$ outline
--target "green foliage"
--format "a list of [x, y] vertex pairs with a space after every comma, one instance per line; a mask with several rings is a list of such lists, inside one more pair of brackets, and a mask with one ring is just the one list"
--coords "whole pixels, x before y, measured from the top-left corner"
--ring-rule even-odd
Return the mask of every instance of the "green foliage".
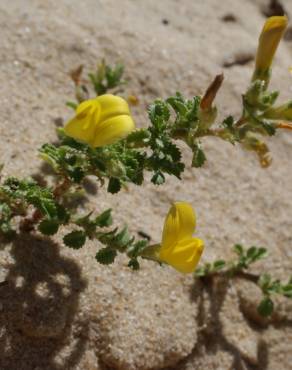
[[[42, 186], [30, 179], [21, 180], [11, 177], [0, 183], [0, 236], [10, 237], [16, 234], [18, 216], [21, 220], [19, 230], [29, 232], [36, 229], [43, 234], [51, 236], [58, 232], [61, 226], [67, 224], [73, 226], [74, 230], [64, 236], [64, 244], [73, 249], [80, 249], [88, 239], [97, 241], [104, 246], [96, 252], [96, 260], [102, 264], [112, 264], [119, 253], [125, 254], [129, 260], [128, 265], [133, 269], [139, 269], [139, 258], [150, 258], [152, 248], [145, 239], [137, 240], [129, 233], [127, 228], [110, 228], [113, 222], [111, 208], [97, 215], [92, 212], [85, 215], [79, 215], [74, 207], [68, 206], [67, 197], [79, 194], [87, 176], [94, 176], [100, 186], [107, 185], [107, 191], [113, 194], [117, 193], [129, 183], [143, 185], [146, 172], [150, 173], [151, 182], [161, 186], [166, 180], [168, 175], [180, 179], [185, 168], [185, 164], [181, 154], [179, 141], [192, 151], [192, 167], [198, 168], [203, 166], [207, 160], [203, 145], [204, 138], [210, 136], [226, 141], [234, 145], [239, 144], [244, 148], [257, 154], [262, 166], [267, 167], [271, 161], [268, 147], [261, 137], [273, 136], [281, 126], [278, 121], [284, 119], [289, 123], [285, 127], [292, 128], [289, 124], [292, 120], [292, 110], [290, 101], [280, 106], [275, 106], [279, 92], [268, 92], [264, 81], [259, 80], [252, 82], [242, 99], [242, 115], [237, 119], [228, 115], [220, 124], [216, 123], [217, 109], [214, 100], [223, 80], [223, 76], [216, 76], [203, 97], [197, 96], [188, 99], [179, 92], [164, 99], [156, 99], [148, 108], [149, 125], [141, 129], [137, 129], [125, 138], [114, 144], [94, 149], [67, 136], [62, 128], [58, 129], [58, 141], [53, 144], [45, 143], [40, 150], [40, 156], [54, 171], [54, 187]], [[252, 264], [266, 257], [267, 249], [253, 246], [247, 249], [238, 244], [233, 247], [237, 257], [230, 261], [220, 259], [197, 268], [196, 276], [203, 280], [219, 275], [229, 278], [237, 276], [248, 278], [257, 283], [263, 292], [263, 298], [258, 308], [258, 312], [265, 317], [271, 315], [274, 309], [273, 294], [279, 294], [292, 299], [292, 279], [286, 283], [273, 279], [269, 274], [251, 275], [247, 271]], [[82, 65], [70, 73], [75, 85], [76, 102], [71, 101], [66, 104], [75, 110], [80, 102], [90, 98], [90, 90], [99, 95], [109, 92], [115, 93], [126, 83], [123, 79], [124, 67], [120, 63], [110, 67], [103, 60], [95, 72], [89, 74], [90, 89], [82, 77]]]
[[75, 249], [79, 249], [84, 245], [86, 240], [86, 236], [85, 232], [80, 230], [75, 230], [77, 231], [73, 231], [68, 234], [64, 236], [63, 240], [65, 245], [66, 245], [71, 248]]
[[[39, 225], [39, 231], [46, 235], [54, 235], [58, 230], [60, 225], [68, 222], [70, 217], [68, 211], [60, 204], [56, 201], [53, 192], [48, 188], [39, 186], [33, 179], [28, 179], [20, 180], [10, 176], [0, 187], [0, 227], [3, 234], [7, 236], [12, 236], [15, 232], [11, 225], [12, 219], [17, 215], [26, 216], [29, 206], [33, 206], [40, 214], [36, 217], [36, 212], [35, 215], [36, 222], [42, 219], [42, 221]], [[33, 219], [28, 222], [34, 222]]]
[[92, 216], [92, 212], [91, 212], [84, 216], [76, 218], [74, 221], [75, 224], [83, 228], [85, 233], [88, 238], [92, 239], [96, 238], [96, 236], [98, 228], [102, 228], [110, 226], [113, 222], [110, 208], [99, 215], [95, 217], [90, 217]]
[[13, 218], [13, 212], [9, 205], [6, 203], [2, 203], [0, 199], [0, 235], [2, 234], [4, 237], [9, 239], [15, 235], [15, 231], [11, 223], [11, 219]]
[[122, 78], [124, 71], [124, 66], [119, 63], [112, 67], [106, 64], [107, 63], [103, 60], [98, 66], [96, 73], [89, 73], [89, 78], [93, 86], [95, 93], [99, 95], [105, 94], [108, 90], [113, 89], [126, 83]]
[[9, 198], [11, 202], [18, 202], [25, 207], [31, 205], [38, 209], [43, 215], [50, 219], [51, 218], [57, 217], [57, 206], [52, 193], [49, 189], [40, 187], [37, 183], [30, 179], [24, 180], [20, 180], [14, 177], [9, 177], [3, 184], [0, 188], [0, 194], [2, 194]]
[[195, 272], [195, 275], [199, 277], [208, 276], [209, 274], [213, 274], [218, 272], [225, 268], [226, 266], [226, 261], [222, 260], [217, 260], [213, 263], [206, 263], [202, 266], [197, 268]]
[[242, 245], [238, 244], [234, 246], [234, 250], [238, 255], [238, 260], [233, 264], [233, 268], [234, 270], [247, 269], [251, 264], [264, 258], [267, 257], [268, 253], [266, 249], [261, 247], [260, 248], [253, 246], [245, 250]]
[[96, 255], [96, 259], [99, 263], [107, 265], [113, 263], [117, 255], [117, 251], [118, 250], [107, 247], [99, 250]]
[[57, 233], [59, 228], [59, 224], [57, 220], [53, 219], [46, 219], [42, 221], [41, 221], [38, 227], [39, 230], [42, 234], [47, 235], [53, 235]]
[[257, 309], [258, 313], [262, 316], [264, 317], [268, 317], [268, 316], [272, 315], [272, 314], [274, 310], [274, 304], [270, 297], [264, 297], [260, 303]]
[[114, 262], [115, 257], [117, 256], [117, 252], [124, 253], [129, 257], [129, 267], [135, 269], [139, 268], [139, 263], [137, 259], [139, 256], [143, 256], [143, 251], [148, 245], [148, 241], [143, 239], [136, 241], [134, 237], [129, 234], [127, 227], [124, 227], [121, 231], [117, 228], [107, 232], [97, 232], [96, 238], [106, 247], [103, 248], [97, 253], [96, 258], [100, 263], [108, 264]]
[[233, 246], [233, 251], [237, 254], [237, 258], [229, 261], [221, 260], [223, 259], [217, 260], [212, 263], [206, 263], [195, 271], [195, 276], [202, 279], [211, 278], [214, 276], [222, 276], [230, 278], [237, 276], [250, 280], [258, 285], [262, 289], [263, 297], [258, 307], [258, 313], [265, 317], [269, 316], [273, 313], [274, 307], [274, 303], [271, 296], [274, 294], [278, 294], [292, 299], [292, 277], [287, 283], [283, 283], [279, 280], [272, 278], [269, 274], [253, 275], [246, 272], [251, 265], [256, 262], [267, 257], [268, 254], [266, 248], [252, 246], [246, 249], [240, 243]]

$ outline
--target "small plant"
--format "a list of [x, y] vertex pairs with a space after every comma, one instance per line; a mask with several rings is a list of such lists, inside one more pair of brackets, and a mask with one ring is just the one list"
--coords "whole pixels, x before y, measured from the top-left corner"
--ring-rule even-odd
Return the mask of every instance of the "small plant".
[[[250, 86], [242, 96], [242, 113], [240, 117], [227, 116], [222, 122], [216, 122], [217, 108], [214, 102], [223, 81], [223, 75], [216, 76], [203, 96], [185, 97], [180, 91], [166, 99], [157, 99], [148, 107], [149, 127], [136, 129], [127, 101], [116, 94], [122, 92], [124, 67], [120, 64], [110, 68], [103, 60], [95, 72], [89, 74], [89, 82], [82, 78], [82, 65], [70, 73], [75, 85], [76, 102], [67, 102], [68, 106], [74, 109], [74, 117], [58, 130], [58, 143], [44, 143], [39, 150], [40, 156], [53, 170], [54, 176], [39, 183], [33, 179], [1, 178], [0, 189], [0, 234], [3, 239], [10, 239], [22, 232], [38, 232], [50, 236], [56, 234], [63, 226], [71, 230], [63, 238], [64, 244], [73, 249], [80, 249], [88, 239], [97, 240], [103, 247], [96, 252], [96, 260], [103, 264], [113, 263], [118, 253], [127, 254], [130, 268], [139, 269], [139, 258], [144, 258], [171, 265], [180, 272], [189, 273], [195, 270], [203, 250], [203, 241], [193, 237], [195, 226], [195, 214], [190, 204], [179, 202], [172, 205], [166, 218], [161, 244], [151, 246], [146, 238], [137, 240], [129, 234], [127, 227], [119, 228], [113, 226], [112, 209], [102, 210], [97, 213], [79, 214], [77, 208], [71, 200], [84, 193], [84, 181], [87, 176], [93, 176], [101, 187], [106, 186], [108, 192], [115, 194], [128, 184], [143, 185], [145, 172], [150, 172], [152, 184], [163, 185], [169, 175], [180, 179], [185, 167], [177, 141], [183, 141], [192, 152], [192, 167], [202, 167], [207, 159], [202, 140], [209, 135], [257, 153], [262, 167], [270, 166], [271, 158], [268, 147], [262, 138], [275, 135], [278, 129], [292, 129], [292, 100], [276, 106], [279, 92], [268, 90], [271, 73], [271, 64], [279, 42], [287, 26], [287, 17], [271, 17], [266, 22], [260, 37], [255, 69]], [[234, 247], [239, 258], [230, 262], [219, 260], [201, 267], [195, 272], [201, 279], [219, 274], [223, 274], [231, 278], [239, 274], [245, 274], [251, 264], [267, 255], [264, 248], [251, 247], [247, 251], [238, 245]], [[285, 285], [267, 275], [256, 276], [256, 280], [265, 295], [258, 311], [265, 316], [273, 310], [272, 293], [281, 294], [291, 298], [291, 280]], [[90, 98], [90, 83], [95, 96]]]
[[239, 277], [251, 281], [256, 284], [262, 289], [263, 297], [258, 307], [258, 313], [263, 316], [269, 316], [273, 313], [274, 307], [274, 303], [271, 297], [275, 294], [281, 295], [292, 299], [292, 278], [286, 283], [273, 279], [269, 274], [263, 273], [259, 275], [252, 274], [247, 271], [252, 264], [267, 257], [268, 253], [265, 248], [252, 246], [247, 249], [237, 243], [233, 248], [234, 252], [237, 254], [237, 258], [229, 261], [226, 261], [222, 259], [214, 261], [213, 263], [207, 263], [196, 269], [195, 276], [203, 281], [206, 279], [212, 279], [215, 277], [222, 277], [230, 279], [234, 277]]

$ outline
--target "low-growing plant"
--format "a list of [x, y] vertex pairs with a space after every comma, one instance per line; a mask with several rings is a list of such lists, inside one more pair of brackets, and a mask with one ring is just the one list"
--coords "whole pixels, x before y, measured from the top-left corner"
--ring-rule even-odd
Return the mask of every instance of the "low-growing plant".
[[[203, 250], [203, 241], [193, 236], [195, 225], [195, 215], [191, 205], [183, 202], [173, 203], [166, 218], [161, 243], [152, 246], [147, 238], [137, 239], [129, 233], [127, 227], [119, 228], [113, 227], [112, 210], [108, 209], [96, 213], [79, 214], [74, 200], [84, 193], [84, 181], [89, 176], [94, 177], [101, 188], [106, 186], [108, 192], [115, 194], [130, 183], [142, 186], [145, 180], [145, 172], [151, 173], [151, 182], [159, 187], [167, 181], [167, 176], [174, 176], [180, 179], [185, 167], [178, 142], [183, 141], [192, 153], [191, 167], [202, 167], [207, 159], [203, 144], [205, 137], [212, 136], [256, 153], [262, 166], [267, 167], [272, 162], [269, 150], [263, 138], [275, 135], [278, 129], [292, 129], [292, 101], [277, 105], [278, 91], [268, 91], [271, 72], [271, 64], [279, 42], [287, 26], [287, 17], [271, 17], [266, 22], [260, 37], [254, 73], [249, 87], [242, 97], [242, 114], [237, 118], [229, 115], [221, 122], [217, 122], [217, 108], [214, 101], [223, 81], [223, 75], [216, 76], [203, 96], [186, 97], [179, 92], [165, 99], [156, 99], [148, 108], [149, 125], [144, 128], [136, 128], [127, 101], [116, 94], [123, 93], [124, 84], [123, 75], [124, 67], [120, 64], [111, 67], [104, 61], [98, 66], [97, 71], [88, 75], [88, 79], [83, 78], [81, 66], [70, 73], [75, 85], [75, 101], [67, 102], [68, 106], [74, 109], [74, 117], [63, 127], [57, 128], [58, 142], [44, 144], [39, 150], [40, 155], [53, 172], [53, 176], [42, 177], [42, 182], [30, 178], [22, 179], [13, 177], [1, 178], [0, 191], [0, 233], [3, 240], [10, 239], [21, 233], [40, 233], [50, 236], [55, 234], [64, 226], [71, 229], [63, 238], [64, 244], [73, 249], [80, 249], [88, 239], [97, 241], [103, 246], [96, 253], [96, 260], [104, 265], [113, 263], [118, 253], [126, 254], [129, 260], [128, 265], [134, 269], [139, 269], [139, 259], [143, 258], [169, 264], [182, 273], [194, 272]], [[220, 274], [230, 277], [240, 274], [247, 276], [249, 265], [266, 256], [266, 249], [254, 247], [244, 250], [239, 244], [234, 247], [238, 258], [233, 261], [218, 260], [198, 268], [195, 273], [198, 278], [205, 279]], [[264, 296], [258, 311], [263, 315], [270, 315], [273, 310], [272, 294], [281, 294], [291, 299], [292, 282], [282, 283], [265, 274], [252, 277], [262, 290]], [[132, 96], [128, 100], [136, 103], [136, 98]], [[94, 97], [89, 96], [93, 89]]]

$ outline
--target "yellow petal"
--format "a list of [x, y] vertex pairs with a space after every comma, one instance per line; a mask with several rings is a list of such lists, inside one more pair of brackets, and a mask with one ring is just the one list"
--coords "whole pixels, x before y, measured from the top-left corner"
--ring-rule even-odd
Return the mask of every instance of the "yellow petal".
[[114, 116], [123, 115], [130, 115], [129, 107], [127, 101], [122, 98], [118, 96], [110, 94], [106, 94], [96, 97], [96, 101], [100, 104], [101, 108], [101, 112], [100, 121], [103, 121]]
[[92, 142], [93, 147], [99, 147], [111, 144], [128, 135], [135, 127], [132, 117], [128, 115], [118, 115], [99, 123], [95, 133], [95, 138], [93, 144]]
[[203, 241], [197, 238], [192, 238], [181, 241], [177, 244], [176, 244], [167, 248], [166, 249], [163, 245], [160, 250], [159, 255], [160, 260], [170, 265], [180, 272], [185, 273], [190, 273], [194, 271], [199, 261], [204, 248]]
[[75, 139], [92, 145], [94, 140], [97, 124], [99, 119], [100, 111], [100, 107], [98, 103], [94, 99], [83, 102], [79, 105], [76, 111], [76, 116], [67, 123], [64, 128], [65, 134]]
[[96, 99], [91, 99], [87, 100], [78, 105], [77, 109], [76, 110], [76, 118], [80, 119], [85, 117], [86, 115], [91, 114], [95, 110], [100, 110], [100, 106]]
[[163, 232], [162, 241], [162, 245], [167, 248], [167, 247], [176, 243], [184, 239], [190, 239], [195, 230], [196, 222], [195, 214], [193, 209], [190, 204], [183, 202], [178, 202], [173, 204], [173, 205], [170, 209], [165, 221]]
[[256, 62], [255, 71], [253, 77], [253, 81], [257, 79], [268, 81], [269, 77], [269, 70], [279, 43], [284, 33], [287, 26], [288, 20], [286, 16], [274, 16], [267, 19], [261, 33], [259, 40], [258, 48], [256, 58]]

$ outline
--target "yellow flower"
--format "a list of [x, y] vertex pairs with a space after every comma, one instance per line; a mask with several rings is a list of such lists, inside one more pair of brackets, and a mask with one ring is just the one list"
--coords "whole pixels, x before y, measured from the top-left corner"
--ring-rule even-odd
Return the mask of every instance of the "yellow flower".
[[128, 135], [135, 127], [135, 125], [131, 116], [127, 102], [120, 97], [109, 94], [105, 94], [89, 100], [82, 102], [77, 108], [75, 117], [66, 124], [64, 130], [67, 135], [75, 139], [88, 144], [93, 147], [99, 147], [111, 144]]
[[167, 216], [165, 221], [161, 245], [160, 246], [157, 252], [157, 259], [166, 263], [183, 273], [190, 273], [194, 271], [199, 261], [204, 248], [203, 241], [192, 236], [195, 230], [196, 222], [195, 214], [190, 204], [183, 202], [177, 202], [172, 205]]
[[287, 26], [288, 20], [286, 16], [274, 16], [267, 19], [265, 23], [260, 36], [259, 41], [256, 58], [256, 62], [255, 69], [252, 80], [260, 79], [266, 81], [268, 84], [269, 78], [271, 65], [276, 51], [279, 43], [285, 31]]

